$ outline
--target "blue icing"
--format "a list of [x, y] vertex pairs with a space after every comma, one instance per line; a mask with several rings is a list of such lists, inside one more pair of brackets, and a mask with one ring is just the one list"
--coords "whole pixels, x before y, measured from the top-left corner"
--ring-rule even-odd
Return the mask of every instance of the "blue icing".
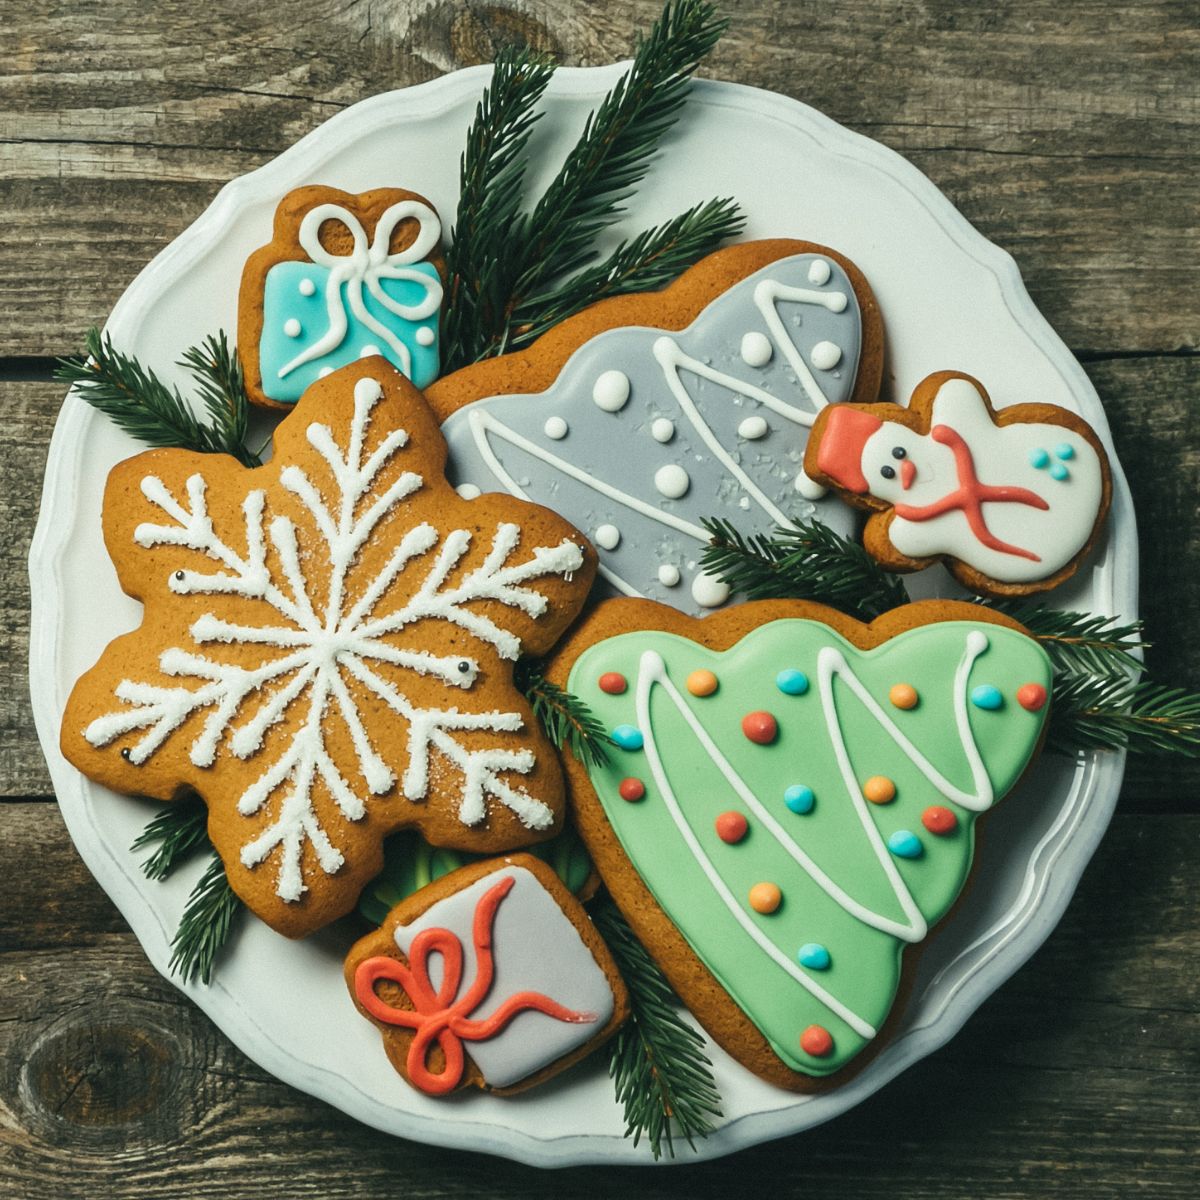
[[923, 846], [921, 842], [910, 830], [897, 830], [888, 837], [887, 844], [890, 851], [898, 857], [908, 859], [920, 858], [923, 853]]
[[612, 729], [611, 736], [614, 742], [622, 749], [630, 751], [642, 750], [644, 742], [643, 734], [638, 728], [627, 724], [621, 724]]
[[998, 688], [989, 684], [981, 684], [972, 689], [970, 696], [972, 703], [978, 708], [988, 711], [997, 711], [1003, 706], [1003, 697]]
[[1064, 442], [1055, 447], [1055, 454], [1057, 458], [1066, 461], [1073, 459], [1075, 456], [1075, 448], [1070, 444]]
[[[330, 270], [307, 261], [288, 261], [275, 264], [267, 273], [264, 289], [263, 323], [259, 349], [263, 389], [268, 398], [294, 403], [325, 367], [335, 370], [357, 360], [365, 347], [373, 346], [399, 370], [403, 367], [387, 342], [357, 321], [346, 299], [346, 286], [341, 290], [349, 325], [341, 344], [330, 353], [300, 365], [280, 380], [278, 371], [324, 334], [329, 326], [325, 290]], [[365, 310], [398, 337], [408, 349], [412, 360], [412, 382], [421, 389], [436, 380], [439, 371], [438, 312], [419, 322], [402, 320], [382, 306], [365, 286], [362, 291]], [[425, 287], [410, 280], [381, 278], [381, 290], [397, 304], [418, 305], [427, 295]], [[427, 261], [410, 264], [409, 268], [438, 282], [438, 270]], [[423, 327], [433, 331], [432, 344], [420, 346], [415, 335]], [[291, 318], [300, 321], [300, 336], [288, 336], [284, 327]], [[312, 295], [304, 295], [300, 288], [306, 278], [316, 285]]]
[[812, 789], [805, 785], [796, 784], [788, 787], [784, 793], [784, 801], [788, 809], [795, 814], [804, 815], [812, 811], [815, 804], [815, 795]]
[[1048, 452], [1043, 448], [1035, 448], [1029, 452], [1029, 460], [1032, 466], [1036, 469], [1044, 469], [1048, 466], [1050, 459]]
[[800, 947], [796, 957], [801, 965], [813, 970], [827, 970], [831, 964], [831, 955], [827, 948], [819, 943], [811, 942]]
[[776, 677], [776, 685], [781, 692], [792, 696], [805, 694], [809, 688], [809, 681], [806, 675], [801, 671], [789, 668], [780, 671]]
[[1056, 480], [1061, 481], [1069, 479], [1069, 473], [1068, 468], [1058, 461], [1050, 469], [1050, 476]]

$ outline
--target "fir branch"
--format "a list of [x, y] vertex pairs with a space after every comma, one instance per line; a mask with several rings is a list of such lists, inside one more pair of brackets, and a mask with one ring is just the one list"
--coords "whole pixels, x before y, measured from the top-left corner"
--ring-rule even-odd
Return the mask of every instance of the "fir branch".
[[607, 747], [613, 743], [607, 731], [582, 700], [546, 679], [539, 664], [523, 659], [517, 666], [514, 678], [516, 685], [530, 703], [545, 735], [559, 750], [568, 749], [578, 761], [586, 765], [603, 766], [608, 760]]
[[631, 1016], [611, 1042], [610, 1075], [626, 1119], [626, 1136], [633, 1136], [635, 1146], [645, 1134], [653, 1157], [658, 1160], [664, 1150], [673, 1159], [675, 1133], [683, 1137], [690, 1147], [713, 1130], [712, 1118], [721, 1116], [720, 1100], [701, 1036], [681, 1017], [671, 988], [613, 903], [606, 898], [592, 907], [592, 918], [615, 959], [630, 992]]
[[215, 431], [224, 446], [246, 466], [258, 466], [260, 461], [245, 446], [250, 406], [240, 361], [228, 343], [224, 330], [206, 337], [201, 346], [188, 348], [179, 362], [192, 374]]
[[153, 880], [164, 880], [199, 849], [212, 847], [207, 832], [207, 809], [198, 795], [193, 795], [165, 806], [147, 825], [130, 847], [135, 852], [152, 845], [157, 846], [155, 852], [142, 863], [142, 869], [147, 878]]
[[1086, 749], [1126, 749], [1132, 754], [1171, 754], [1200, 759], [1200, 694], [1132, 678], [1127, 674], [1099, 676], [1065, 673], [1055, 678], [1047, 741], [1048, 746], [1067, 755]]
[[733, 199], [724, 198], [697, 205], [660, 226], [646, 230], [621, 244], [606, 260], [522, 304], [513, 314], [517, 330], [510, 339], [510, 348], [519, 349], [590, 304], [610, 297], [659, 289], [742, 230], [745, 219]]
[[190, 894], [173, 941], [169, 970], [180, 975], [185, 983], [198, 977], [205, 985], [210, 982], [215, 959], [227, 941], [233, 929], [235, 921], [244, 910], [244, 905], [230, 887], [223, 864], [215, 852], [212, 860]]
[[[136, 358], [115, 350], [110, 339], [93, 328], [87, 333], [85, 354], [79, 358], [59, 360], [54, 378], [77, 388], [82, 398], [135, 438], [153, 447], [180, 447], [204, 453], [229, 453], [247, 465], [257, 465], [257, 460], [232, 434], [238, 419], [234, 416], [216, 423], [199, 421], [177, 389], [167, 387], [152, 370], [144, 367]], [[216, 387], [218, 365], [214, 362], [209, 386]], [[188, 354], [203, 355], [205, 350], [195, 349]], [[216, 340], [209, 338], [206, 348]]]
[[1015, 619], [1037, 638], [1050, 657], [1056, 672], [1071, 672], [1104, 676], [1119, 675], [1126, 678], [1131, 670], [1141, 670], [1137, 652], [1149, 646], [1142, 639], [1143, 624], [1139, 621], [1123, 623], [1107, 616], [1054, 609], [1043, 603], [1006, 600], [986, 600], [978, 602]]
[[909, 601], [902, 579], [883, 570], [858, 543], [845, 539], [820, 521], [801, 522], [793, 529], [778, 528], [770, 535], [743, 535], [730, 521], [706, 518], [702, 523], [713, 539], [701, 556], [703, 569], [722, 578], [733, 592], [746, 599], [803, 599], [828, 604], [863, 620], [871, 620], [888, 610]]

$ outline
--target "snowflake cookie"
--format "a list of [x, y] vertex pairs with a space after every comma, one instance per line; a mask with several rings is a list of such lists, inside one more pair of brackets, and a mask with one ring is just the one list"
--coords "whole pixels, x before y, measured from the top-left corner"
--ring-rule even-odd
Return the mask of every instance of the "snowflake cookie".
[[346, 913], [382, 862], [382, 839], [393, 830], [414, 825], [433, 844], [484, 853], [547, 839], [562, 825], [563, 788], [558, 761], [511, 676], [519, 655], [546, 653], [580, 610], [595, 571], [594, 553], [574, 527], [543, 508], [495, 494], [465, 501], [444, 481], [445, 443], [418, 392], [379, 357], [350, 365], [310, 389], [275, 434], [273, 461], [252, 471], [225, 457], [166, 449], [140, 454], [113, 469], [104, 497], [104, 536], [123, 589], [146, 606], [141, 627], [114, 640], [73, 689], [62, 725], [62, 751], [82, 772], [113, 790], [170, 800], [193, 788], [209, 806], [209, 832], [234, 889], [267, 924], [298, 937]]

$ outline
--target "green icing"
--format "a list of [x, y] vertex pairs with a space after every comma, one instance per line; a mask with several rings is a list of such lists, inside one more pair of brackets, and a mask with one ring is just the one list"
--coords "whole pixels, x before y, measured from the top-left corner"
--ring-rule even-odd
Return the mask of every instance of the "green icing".
[[[1023, 773], [1036, 747], [1047, 712], [1026, 712], [1016, 701], [1017, 688], [1032, 681], [1050, 689], [1050, 662], [1035, 640], [1006, 627], [970, 622], [944, 622], [907, 631], [871, 651], [860, 651], [822, 623], [792, 618], [763, 625], [726, 652], [714, 652], [681, 637], [648, 630], [619, 635], [588, 648], [573, 666], [568, 685], [608, 727], [638, 725], [637, 684], [643, 653], [655, 650], [687, 707], [757, 799], [822, 871], [855, 902], [896, 923], [906, 924], [905, 913], [872, 846], [839, 769], [818, 686], [818, 656], [824, 647], [840, 648], [854, 675], [912, 743], [950, 783], [973, 795], [972, 771], [955, 719], [955, 678], [973, 630], [988, 640], [964, 681], [968, 722], [997, 801]], [[730, 785], [662, 684], [649, 688], [650, 731], [684, 821], [744, 914], [797, 969], [868, 1026], [880, 1028], [896, 996], [905, 939], [859, 920], [817, 884]], [[654, 781], [647, 752], [612, 749], [606, 766], [589, 769], [594, 789], [625, 851], [658, 902], [708, 968], [791, 1068], [814, 1075], [830, 1075], [871, 1041], [790, 975], [742, 926], [693, 854]], [[959, 894], [971, 866], [975, 812], [944, 797], [886, 732], [841, 676], [833, 676], [832, 692], [851, 767], [860, 784], [874, 774], [893, 779], [898, 792], [892, 804], [865, 806], [883, 840], [900, 829], [916, 834], [923, 846], [921, 858], [901, 859], [884, 850], [929, 926], [941, 919]], [[741, 717], [754, 710], [770, 711], [778, 721], [779, 735], [769, 747], [752, 743], [741, 731]], [[746, 899], [751, 887], [762, 880], [778, 884], [784, 901], [772, 915], [755, 914]], [[827, 1028], [834, 1038], [834, 1053], [819, 1059], [801, 1050], [798, 1036], [812, 1023]], [[718, 814], [739, 811], [750, 821], [747, 836], [738, 844], [723, 843], [713, 828]], [[932, 804], [948, 808], [959, 818], [956, 832], [941, 838], [924, 829], [920, 816]], [[817, 798], [811, 814], [794, 814], [784, 804], [784, 792], [792, 783], [810, 786]], [[823, 972], [799, 967], [795, 953], [810, 941], [827, 947], [833, 962]], [[699, 698], [686, 691], [687, 676], [706, 667], [721, 681], [714, 695]], [[805, 672], [811, 687], [801, 696], [785, 695], [774, 682], [785, 667]], [[985, 683], [999, 688], [1005, 703], [997, 712], [970, 704], [970, 689]], [[907, 712], [889, 704], [888, 690], [901, 681], [917, 688], [919, 704]], [[630, 688], [618, 697], [599, 690], [598, 678], [613, 670], [626, 676]], [[617, 786], [629, 775], [646, 784], [646, 798], [633, 804], [621, 799]]]

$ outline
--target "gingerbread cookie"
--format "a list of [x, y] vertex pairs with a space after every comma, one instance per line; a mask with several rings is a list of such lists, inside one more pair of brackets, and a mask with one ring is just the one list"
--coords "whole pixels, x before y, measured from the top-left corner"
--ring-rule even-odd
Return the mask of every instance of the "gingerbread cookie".
[[388, 1059], [413, 1086], [430, 1095], [442, 1095], [468, 1086], [508, 1095], [539, 1084], [586, 1056], [609, 1037], [628, 1016], [628, 994], [611, 955], [580, 904], [548, 865], [531, 855], [516, 855], [465, 866], [421, 890], [391, 911], [380, 929], [357, 942], [345, 961], [345, 979], [358, 1010], [381, 1030]]
[[575, 523], [598, 547], [601, 574], [616, 593], [651, 597], [693, 613], [719, 606], [730, 598], [725, 584], [700, 570], [697, 559], [710, 540], [701, 519], [724, 516], [746, 534], [765, 533], [812, 513], [813, 486], [800, 469], [804, 442], [815, 416], [830, 403], [876, 399], [882, 364], [882, 328], [878, 307], [863, 274], [840, 253], [808, 243], [783, 239], [739, 244], [712, 254], [662, 292], [606, 300], [557, 326], [524, 351], [466, 368], [441, 379], [427, 391], [451, 448], [452, 478], [464, 496], [499, 490], [549, 505]]
[[403, 189], [382, 188], [354, 195], [330, 187], [308, 186], [286, 194], [276, 209], [272, 240], [251, 254], [243, 271], [239, 299], [237, 342], [248, 394], [254, 403], [271, 408], [290, 408], [311, 384], [359, 358], [380, 355], [421, 388], [435, 380], [439, 367], [439, 319], [443, 293], [440, 219], [426, 199]]
[[756, 1074], [787, 1089], [810, 1090], [879, 1046], [915, 949], [955, 902], [971, 870], [975, 822], [1014, 787], [1039, 749], [1047, 716], [1052, 667], [1041, 646], [1012, 620], [970, 604], [946, 601], [908, 604], [866, 626], [820, 605], [788, 601], [747, 603], [698, 621], [648, 601], [612, 600], [595, 608], [556, 651], [550, 676], [587, 702], [617, 744], [602, 768], [567, 760], [573, 816], [611, 895], [688, 1007], [719, 1044]]
[[804, 457], [807, 474], [855, 505], [872, 511], [864, 532], [864, 546], [885, 568], [913, 572], [941, 559], [964, 587], [988, 596], [1020, 596], [1047, 590], [1071, 578], [1098, 538], [1111, 502], [1111, 476], [1106, 453], [1096, 433], [1083, 419], [1058, 406], [1030, 402], [995, 411], [982, 385], [968, 374], [944, 370], [918, 384], [907, 409], [891, 405], [832, 406], [818, 416]]
[[579, 611], [593, 578], [595, 557], [578, 531], [549, 511], [499, 495], [464, 502], [443, 479], [445, 444], [418, 392], [378, 356], [346, 368], [311, 388], [276, 432], [272, 461], [251, 471], [228, 457], [168, 449], [142, 453], [112, 470], [104, 497], [104, 537], [123, 589], [146, 606], [140, 628], [113, 641], [71, 693], [62, 725], [62, 751], [84, 774], [117, 791], [170, 800], [186, 788], [199, 792], [209, 807], [209, 833], [236, 892], [266, 923], [294, 937], [346, 913], [382, 863], [381, 842], [394, 829], [415, 825], [431, 843], [491, 853], [550, 838], [562, 823], [563, 791], [557, 757], [511, 677], [519, 654], [546, 652]]

